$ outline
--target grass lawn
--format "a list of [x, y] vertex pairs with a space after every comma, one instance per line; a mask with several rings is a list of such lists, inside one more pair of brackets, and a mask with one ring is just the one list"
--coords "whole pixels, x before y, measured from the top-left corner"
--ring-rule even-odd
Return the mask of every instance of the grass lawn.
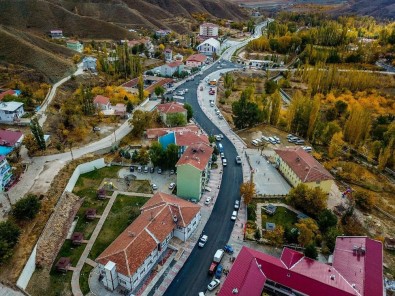
[[277, 225], [281, 225], [285, 228], [289, 227], [293, 228], [295, 223], [298, 221], [297, 216], [297, 214], [289, 210], [284, 207], [277, 207], [277, 209], [274, 215], [272, 216], [265, 214], [262, 210], [262, 228], [265, 229], [266, 227], [266, 222], [269, 222], [274, 223]]
[[85, 248], [86, 244], [83, 244], [79, 246], [73, 246], [71, 240], [66, 240], [60, 250], [54, 262], [54, 266], [56, 264], [58, 260], [62, 257], [69, 257], [71, 261], [71, 265], [75, 267], [79, 259]]
[[28, 293], [33, 296], [43, 296], [41, 295], [49, 296], [72, 295], [71, 290], [71, 284], [72, 272], [62, 273], [52, 270], [51, 271], [48, 277], [48, 271], [41, 269], [36, 269], [31, 279], [27, 288]]
[[84, 295], [88, 294], [90, 291], [88, 282], [89, 276], [90, 273], [93, 268], [93, 267], [87, 264], [84, 264], [83, 268], [82, 268], [79, 281], [81, 290]]
[[135, 197], [122, 195], [118, 195], [104, 224], [94, 244], [90, 253], [89, 257], [94, 260], [111, 244], [120, 233], [122, 233], [126, 228], [140, 213], [139, 208], [150, 198], [140, 197]]
[[128, 191], [133, 192], [141, 193], [150, 194], [152, 193], [152, 189], [149, 181], [147, 180], [133, 180], [130, 185]]

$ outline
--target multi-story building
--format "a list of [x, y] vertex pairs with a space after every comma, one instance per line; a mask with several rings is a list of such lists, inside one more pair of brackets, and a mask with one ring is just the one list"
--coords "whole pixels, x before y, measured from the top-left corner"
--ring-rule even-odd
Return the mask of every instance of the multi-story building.
[[12, 178], [12, 172], [11, 167], [8, 162], [4, 155], [0, 155], [0, 191], [4, 191], [9, 183], [11, 182]]
[[200, 25], [199, 36], [202, 39], [214, 38], [218, 38], [218, 36], [219, 26], [215, 24], [211, 23], [204, 23]]
[[185, 242], [191, 235], [196, 228], [201, 218], [200, 206], [195, 204], [165, 193], [159, 192], [147, 201], [141, 209], [141, 213], [132, 224], [128, 226], [96, 260], [97, 261], [102, 279], [101, 281], [107, 289], [113, 290], [119, 286], [121, 286], [131, 291], [137, 288], [164, 255], [170, 241], [174, 236]]
[[172, 115], [181, 114], [185, 119], [186, 122], [187, 118], [187, 111], [184, 107], [183, 104], [176, 102], [170, 102], [168, 103], [160, 104], [156, 107], [163, 122], [165, 124], [168, 126], [170, 125], [168, 118]]
[[96, 71], [96, 67], [97, 59], [93, 57], [85, 57], [82, 62], [83, 62], [83, 69], [86, 70]]
[[182, 130], [173, 130], [175, 131], [170, 131], [165, 135], [159, 137], [158, 140], [161, 145], [165, 150], [169, 144], [174, 144], [178, 146], [179, 150], [179, 158], [185, 152], [188, 147], [195, 143], [202, 143], [209, 144], [208, 136], [202, 133], [190, 131]]
[[164, 50], [164, 57], [166, 62], [171, 62], [173, 58], [173, 54], [171, 49], [168, 48]]
[[274, 149], [275, 153], [275, 161], [276, 165], [279, 170], [292, 186], [296, 187], [298, 184], [303, 183], [311, 188], [320, 187], [324, 192], [329, 193], [334, 183], [334, 178], [312, 155], [308, 153], [301, 147], [286, 147], [284, 148]]
[[186, 66], [189, 67], [193, 68], [197, 67], [201, 67], [207, 60], [207, 56], [206, 56], [202, 54], [194, 54], [190, 56], [186, 59]]
[[220, 50], [220, 42], [217, 40], [213, 38], [209, 38], [197, 46], [197, 51], [198, 49], [199, 53], [210, 56], [214, 54], [214, 53], [218, 54]]
[[331, 296], [383, 296], [383, 254], [381, 242], [365, 237], [350, 237], [342, 236], [336, 238], [336, 244], [333, 256], [333, 265], [327, 264], [306, 257], [301, 253], [288, 248], [284, 248], [280, 258], [275, 257], [246, 247], [242, 248], [227, 277], [219, 293], [220, 296], [236, 295], [241, 296], [260, 296], [263, 292], [283, 296], [306, 296], [310, 295]]

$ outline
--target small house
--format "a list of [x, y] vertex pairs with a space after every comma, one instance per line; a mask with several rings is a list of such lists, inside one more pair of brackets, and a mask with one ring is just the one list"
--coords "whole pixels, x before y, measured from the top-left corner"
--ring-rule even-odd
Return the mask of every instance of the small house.
[[155, 36], [160, 38], [163, 37], [164, 37], [171, 33], [171, 31], [169, 30], [158, 30], [156, 31], [155, 32]]
[[66, 43], [66, 47], [70, 49], [78, 52], [81, 53], [83, 52], [83, 44], [78, 41], [74, 40], [68, 40]]
[[80, 232], [74, 232], [72, 235], [71, 240], [73, 245], [74, 245], [78, 246], [82, 244], [84, 238], [82, 233]]
[[62, 272], [67, 272], [69, 268], [71, 265], [71, 261], [69, 257], [61, 257], [58, 261], [55, 266], [56, 270]]
[[0, 122], [12, 122], [17, 120], [23, 116], [25, 112], [24, 113], [23, 103], [11, 101], [12, 102], [1, 102], [0, 105]]
[[183, 71], [184, 67], [183, 63], [179, 61], [174, 61], [163, 65], [159, 67], [160, 71], [159, 69], [161, 75], [164, 76], [170, 77], [177, 73], [178, 74], [179, 74]]
[[206, 56], [202, 54], [194, 54], [190, 56], [189, 56], [186, 61], [186, 66], [189, 67], [193, 68], [196, 67], [201, 67], [207, 60], [207, 56]]
[[17, 92], [15, 90], [9, 89], [7, 90], [2, 90], [0, 93], [0, 101], [4, 99], [7, 96], [18, 96]]
[[94, 71], [95, 73], [96, 69], [96, 65], [97, 59], [93, 57], [85, 57], [82, 62], [83, 62], [83, 70], [88, 71], [86, 70]]
[[168, 48], [164, 50], [164, 57], [166, 62], [168, 62], [172, 61], [173, 57], [172, 52], [172, 50]]
[[64, 37], [63, 35], [63, 31], [61, 30], [51, 30], [49, 35], [51, 35], [49, 36], [53, 39], [60, 39]]
[[96, 216], [97, 210], [93, 208], [88, 208], [85, 212], [85, 218], [88, 220], [92, 220], [96, 218]]
[[157, 109], [161, 118], [164, 124], [165, 123], [169, 127], [170, 123], [168, 119], [171, 115], [180, 114], [184, 116], [186, 122], [187, 118], [187, 111], [182, 104], [175, 102], [168, 102], [170, 103], [166, 103], [157, 105]]
[[96, 95], [93, 102], [94, 104], [96, 109], [101, 110], [110, 110], [111, 108], [110, 99], [107, 97], [100, 95]]
[[125, 104], [121, 103], [117, 103], [114, 107], [113, 105], [114, 113], [114, 115], [119, 116], [122, 118], [125, 118], [127, 111], [126, 113], [126, 109], [127, 109]]
[[384, 245], [385, 249], [390, 250], [395, 250], [395, 238], [391, 238], [387, 237], [384, 240]]
[[198, 49], [199, 53], [210, 56], [214, 54], [218, 54], [220, 51], [220, 42], [217, 40], [213, 38], [209, 38], [197, 46], [197, 51]]

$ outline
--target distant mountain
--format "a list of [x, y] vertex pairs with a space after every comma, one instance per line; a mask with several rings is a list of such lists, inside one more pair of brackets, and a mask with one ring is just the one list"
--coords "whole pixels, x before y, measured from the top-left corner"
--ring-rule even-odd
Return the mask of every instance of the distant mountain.
[[369, 15], [379, 19], [386, 19], [395, 20], [395, 0], [349, 0], [347, 5], [343, 8], [336, 11], [336, 14], [344, 14]]

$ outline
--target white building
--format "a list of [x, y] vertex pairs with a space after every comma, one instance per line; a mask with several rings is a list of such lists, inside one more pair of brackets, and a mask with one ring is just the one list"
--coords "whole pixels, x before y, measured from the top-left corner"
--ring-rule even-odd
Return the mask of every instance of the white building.
[[96, 71], [96, 63], [97, 59], [93, 57], [85, 57], [82, 62], [83, 62], [83, 69], [86, 70]]
[[0, 105], [0, 121], [3, 122], [12, 122], [20, 118], [24, 115], [25, 111], [24, 113], [23, 103], [11, 101], [12, 102], [1, 102]]
[[168, 194], [159, 192], [149, 199], [141, 209], [141, 214], [123, 233], [119, 235], [107, 249], [96, 259], [102, 277], [101, 281], [107, 289], [114, 290], [119, 285], [129, 290], [133, 290], [140, 285], [165, 252], [172, 237], [176, 237], [185, 242], [191, 235], [196, 228], [201, 218], [200, 206]]
[[198, 49], [199, 53], [206, 55], [213, 55], [213, 53], [218, 53], [219, 55], [220, 47], [220, 42], [217, 40], [213, 38], [209, 38], [197, 46], [197, 51]]
[[218, 36], [218, 34], [219, 26], [215, 24], [211, 23], [204, 23], [200, 25], [200, 27], [199, 34], [201, 38], [207, 39], [210, 38], [217, 38]]

